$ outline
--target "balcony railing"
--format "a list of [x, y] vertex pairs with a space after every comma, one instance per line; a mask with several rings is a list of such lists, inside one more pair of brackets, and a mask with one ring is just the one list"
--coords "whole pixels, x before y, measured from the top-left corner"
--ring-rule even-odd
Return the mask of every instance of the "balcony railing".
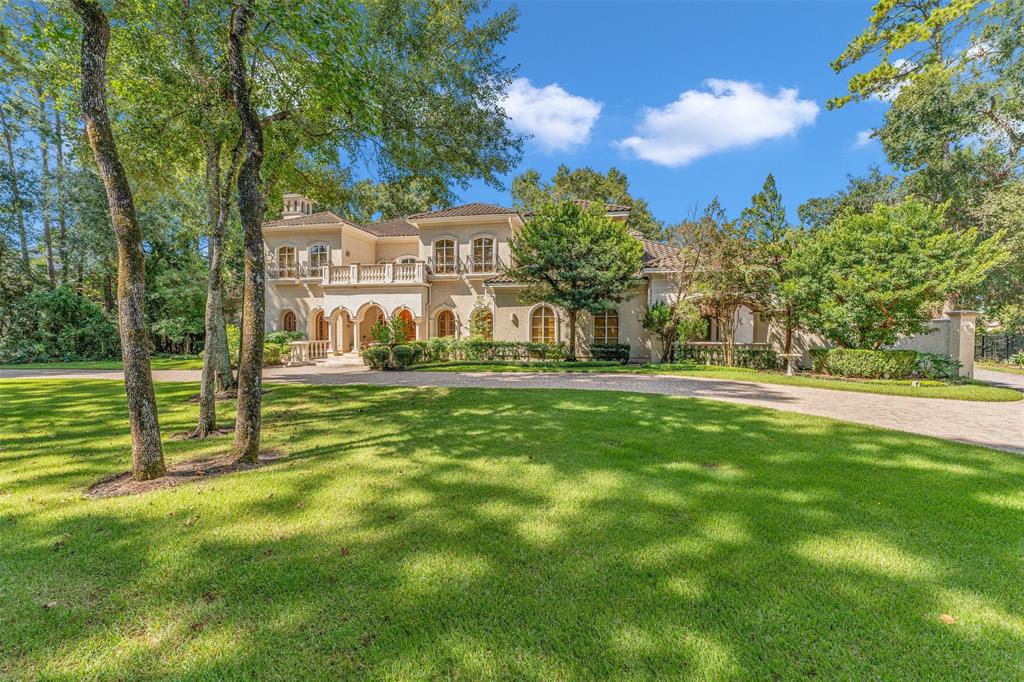
[[417, 284], [425, 282], [425, 268], [422, 262], [415, 263], [357, 264], [333, 266], [326, 270], [323, 279], [324, 285]]
[[322, 278], [323, 266], [312, 267], [307, 263], [299, 263], [288, 265], [281, 265], [274, 263], [267, 264], [268, 277], [272, 279], [295, 279]]
[[501, 258], [485, 259], [468, 257], [461, 259], [450, 259], [436, 260], [428, 257], [427, 264], [427, 272], [432, 276], [445, 276], [469, 274], [496, 274], [505, 271], [506, 267]]

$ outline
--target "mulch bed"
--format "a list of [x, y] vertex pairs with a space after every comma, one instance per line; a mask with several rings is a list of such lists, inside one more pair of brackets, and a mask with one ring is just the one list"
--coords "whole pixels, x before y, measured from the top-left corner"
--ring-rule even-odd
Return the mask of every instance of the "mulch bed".
[[130, 471], [108, 476], [89, 487], [85, 493], [86, 497], [97, 499], [141, 494], [213, 478], [237, 472], [246, 471], [262, 467], [286, 456], [283, 452], [276, 450], [268, 450], [261, 453], [256, 463], [239, 463], [232, 461], [229, 455], [178, 462], [168, 466], [166, 475], [158, 479], [140, 481], [133, 479]]

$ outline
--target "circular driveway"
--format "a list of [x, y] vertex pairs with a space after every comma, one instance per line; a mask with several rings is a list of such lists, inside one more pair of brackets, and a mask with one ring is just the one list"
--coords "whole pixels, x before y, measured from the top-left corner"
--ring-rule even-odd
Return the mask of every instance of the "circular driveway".
[[[825, 417], [995, 448], [1024, 454], [1024, 402], [980, 402], [881, 395], [814, 388], [665, 375], [529, 372], [376, 372], [357, 367], [295, 367], [266, 369], [264, 376], [267, 382], [308, 384], [475, 388], [606, 390], [668, 395], [724, 401]], [[120, 371], [74, 370], [0, 370], [0, 378], [61, 378], [122, 379]], [[977, 379], [995, 382], [1024, 390], [1024, 376], [978, 370]], [[198, 381], [201, 373], [195, 370], [154, 371], [156, 381]]]

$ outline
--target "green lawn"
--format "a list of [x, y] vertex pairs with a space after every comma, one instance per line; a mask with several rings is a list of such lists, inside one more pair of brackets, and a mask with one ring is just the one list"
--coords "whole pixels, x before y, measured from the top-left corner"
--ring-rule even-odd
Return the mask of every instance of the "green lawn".
[[[0, 369], [63, 369], [74, 370], [85, 369], [108, 370], [122, 370], [122, 362], [118, 360], [99, 360], [97, 361], [84, 361], [49, 363], [35, 363], [11, 365], [0, 365]], [[151, 356], [151, 368], [155, 370], [202, 369], [202, 359], [197, 356], [178, 356]]]
[[[1, 381], [0, 388], [0, 678], [380, 679], [814, 678], [1018, 679], [1024, 666], [1024, 459], [1010, 454], [796, 414], [664, 396], [595, 392], [272, 385], [266, 397], [265, 444], [289, 455], [268, 468], [132, 498], [88, 500], [80, 492], [96, 479], [124, 468], [129, 459], [122, 385], [114, 381]], [[196, 413], [194, 384], [157, 385], [165, 434], [189, 429]], [[231, 438], [167, 443], [170, 460], [223, 452]]]
[[977, 361], [976, 366], [989, 370], [998, 371], [1021, 375], [1024, 375], [1024, 367], [1009, 364], [1000, 362], [986, 361]]
[[979, 381], [966, 381], [962, 383], [951, 383], [939, 381], [921, 381], [917, 387], [909, 380], [856, 380], [834, 379], [803, 375], [788, 376], [783, 373], [737, 368], [689, 364], [669, 365], [622, 365], [604, 362], [579, 362], [575, 363], [553, 362], [473, 362], [465, 361], [418, 365], [414, 369], [420, 371], [475, 372], [515, 372], [519, 371], [665, 374], [764, 383], [789, 385], [878, 394], [917, 397], [999, 402], [1022, 400], [1024, 396], [1021, 392], [1006, 388], [992, 386]]

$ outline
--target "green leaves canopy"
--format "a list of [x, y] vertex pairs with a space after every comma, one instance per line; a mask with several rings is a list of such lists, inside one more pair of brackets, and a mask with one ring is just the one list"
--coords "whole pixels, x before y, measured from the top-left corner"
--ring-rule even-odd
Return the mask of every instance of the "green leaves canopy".
[[623, 299], [629, 290], [638, 285], [642, 261], [642, 244], [628, 232], [625, 222], [609, 219], [602, 208], [593, 204], [585, 207], [575, 201], [543, 204], [511, 241], [513, 265], [507, 274], [512, 278], [527, 285], [521, 296], [524, 302], [545, 301], [561, 307], [572, 314], [584, 310], [594, 314], [604, 312]]
[[947, 294], [964, 290], [981, 282], [991, 268], [1005, 261], [1007, 254], [1001, 244], [1004, 234], [1000, 232], [980, 242], [975, 228], [953, 233], [943, 228], [945, 205], [932, 205], [910, 199], [894, 206], [879, 205], [869, 214], [845, 213], [829, 226], [815, 233], [794, 256], [794, 270], [797, 276], [808, 326], [839, 346], [853, 348], [878, 348], [895, 343], [902, 336], [920, 333], [926, 329], [931, 310], [940, 308]]

